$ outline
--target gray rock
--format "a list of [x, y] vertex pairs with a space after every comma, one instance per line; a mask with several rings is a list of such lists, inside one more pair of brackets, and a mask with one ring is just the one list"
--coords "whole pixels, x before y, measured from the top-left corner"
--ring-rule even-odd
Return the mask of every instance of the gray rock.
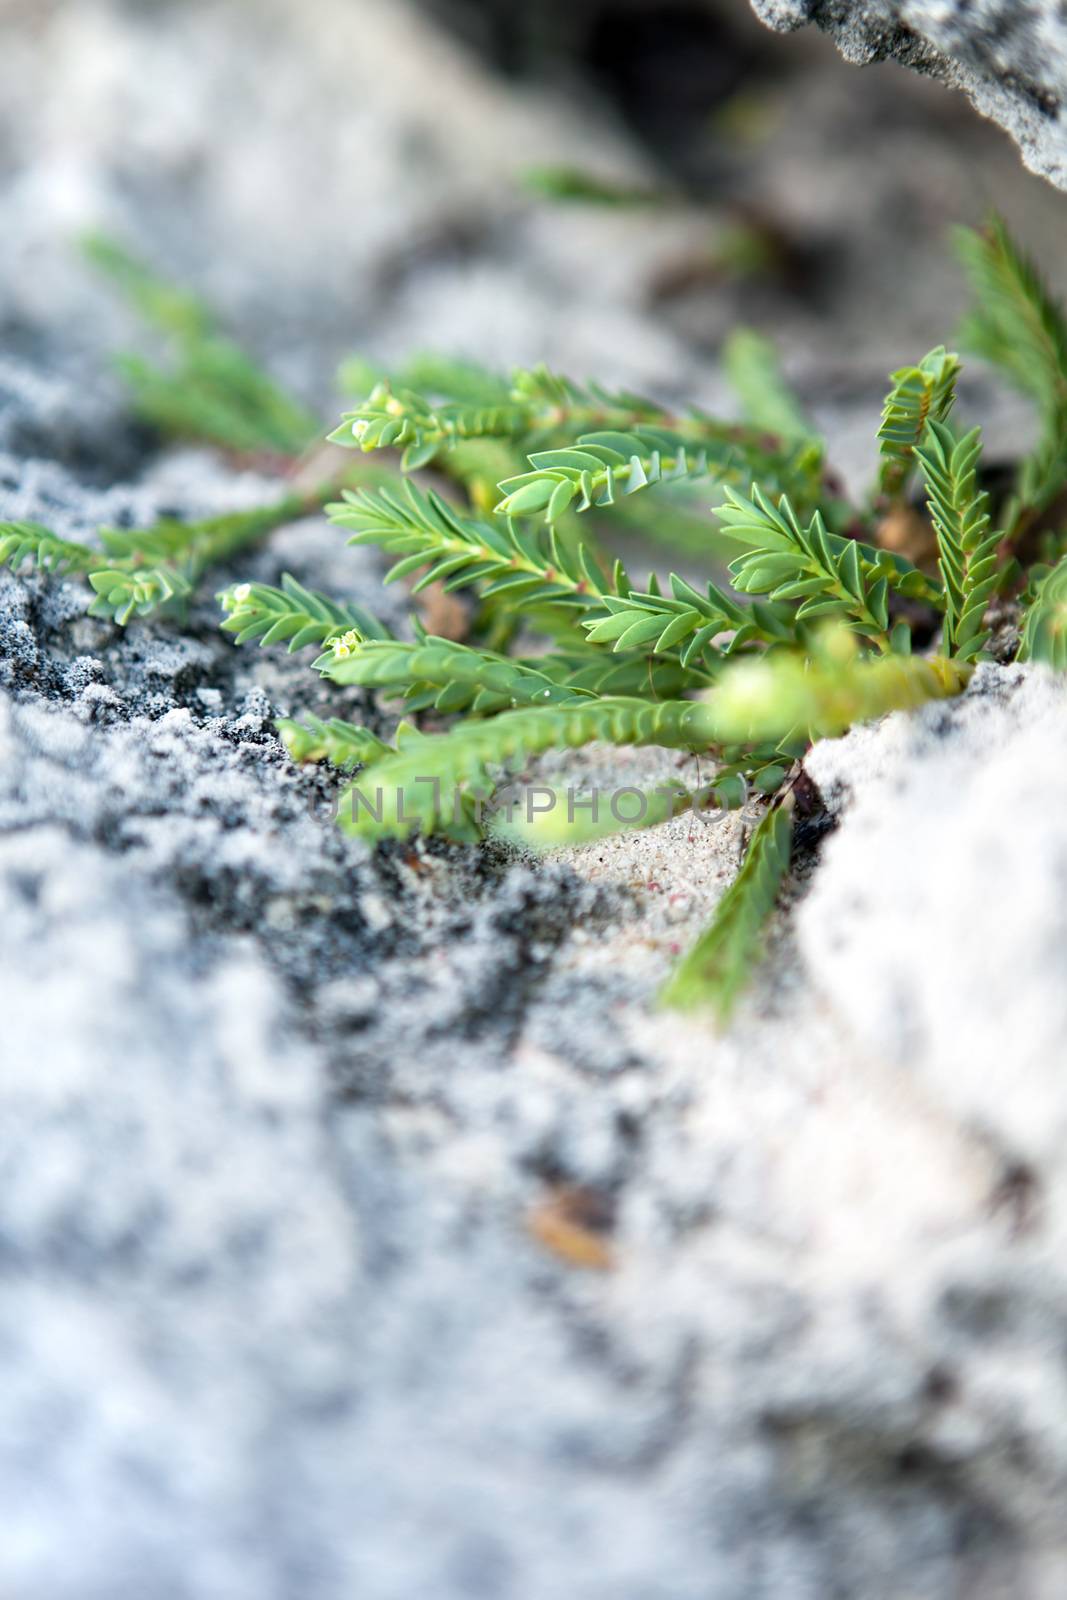
[[757, 15], [771, 28], [788, 32], [812, 22], [831, 35], [847, 60], [862, 66], [890, 59], [963, 90], [980, 113], [1003, 126], [1018, 144], [1026, 166], [1062, 189], [1067, 189], [1067, 34], [1060, 9], [1049, 0], [947, 0], [863, 0], [843, 4], [838, 0], [751, 0]]
[[[1054, 688], [990, 674], [960, 707], [890, 723], [814, 757], [841, 818], [811, 896], [779, 919], [771, 960], [727, 1037], [664, 1016], [651, 1003], [671, 959], [705, 921], [738, 861], [737, 821], [609, 841], [552, 863], [437, 844], [365, 850], [332, 827], [336, 780], [290, 766], [272, 719], [307, 710], [386, 722], [356, 691], [326, 695], [301, 658], [231, 646], [206, 595], [183, 618], [118, 629], [87, 617], [78, 585], [0, 574], [0, 1590], [21, 1600], [783, 1600], [1048, 1599], [1064, 1593], [1063, 1208], [1054, 1152], [1064, 1108], [1045, 1033], [1026, 1033], [1004, 996], [1059, 1019], [1058, 812], [1040, 795], [1033, 830], [999, 825], [988, 752], [1001, 744], [1056, 789], [1063, 758]], [[572, 152], [546, 103], [504, 95], [393, 2], [307, 6], [215, 4], [11, 3], [0, 64], [5, 250], [0, 261], [9, 344], [0, 372], [0, 515], [37, 518], [65, 533], [256, 503], [277, 486], [198, 451], [166, 451], [129, 424], [99, 365], [123, 327], [65, 247], [72, 224], [110, 220], [230, 306], [255, 344], [318, 393], [345, 337], [392, 355], [432, 339], [508, 360], [545, 355], [651, 385], [705, 381], [703, 353], [647, 304], [647, 284], [672, 252], [706, 236], [703, 214], [657, 233], [640, 220], [539, 212], [516, 199], [512, 171], [523, 159]], [[283, 531], [216, 581], [282, 572], [402, 618], [377, 562], [314, 519]], [[875, 261], [914, 194], [851, 150], [822, 189]], [[791, 120], [764, 196], [810, 211], [812, 152], [845, 112], [858, 150], [866, 116], [840, 78], [800, 137]], [[673, 757], [589, 751], [568, 772], [620, 783], [678, 775]], [[1005, 922], [992, 971], [974, 900], [987, 882]], [[906, 895], [948, 937], [936, 963], [908, 930]], [[818, 314], [791, 322], [799, 349], [823, 346]], [[866, 341], [865, 382], [903, 354]], [[960, 818], [954, 851], [936, 810], [950, 796]], [[630, 161], [600, 128], [570, 136]], [[924, 272], [940, 319], [956, 290]], [[706, 297], [720, 328], [735, 305]]]
[[[1017, 1106], [987, 1073], [1019, 1042], [1013, 1016], [946, 958], [947, 989], [883, 902], [888, 881], [953, 942], [972, 916], [963, 864], [940, 879], [929, 863], [946, 854], [930, 796], [966, 795], [959, 834], [984, 846], [966, 808], [995, 817], [1000, 778], [976, 788], [985, 728], [1015, 728], [1021, 758], [1058, 747], [1059, 686], [986, 672], [984, 695], [823, 748], [813, 762], [842, 819], [797, 925], [809, 980], [784, 927], [762, 981], [726, 1039], [648, 1012], [648, 995], [733, 868], [736, 830], [691, 834], [684, 822], [535, 869], [510, 856], [441, 847], [368, 852], [333, 831], [328, 777], [292, 771], [270, 731], [271, 713], [315, 702], [299, 662], [230, 648], [199, 610], [181, 634], [85, 622], [71, 587], [4, 578], [1, 646], [12, 676], [0, 704], [0, 969], [4, 973], [0, 1478], [13, 1535], [0, 1545], [0, 1589], [58, 1600], [259, 1600], [497, 1596], [589, 1600], [816, 1600], [825, 1594], [1052, 1596], [1067, 1573], [1059, 1534], [1067, 1445], [1058, 1417], [1064, 1284], [1054, 1060], [1030, 1063]], [[998, 832], [1002, 982], [1054, 948], [1056, 893], [1041, 895]], [[608, 1271], [584, 1272], [534, 1225], [565, 1187], [586, 1197]], [[898, 995], [967, 1023], [986, 1049], [969, 1076], [936, 1031], [916, 1043], [893, 1007]], [[349, 557], [307, 527], [306, 574], [336, 584]], [[252, 564], [267, 579], [292, 555], [287, 532]]]
[[1002, 1150], [1007, 1161], [1056, 1178], [1067, 1124], [1067, 1084], [1060, 1069], [1067, 1026], [1067, 853], [1056, 796], [1067, 777], [1067, 690], [1061, 677], [1036, 670], [983, 666], [960, 702], [821, 745], [812, 755], [811, 773], [831, 796], [855, 793], [799, 916], [802, 948], [812, 973], [867, 1048], [922, 1078], [925, 1088]]

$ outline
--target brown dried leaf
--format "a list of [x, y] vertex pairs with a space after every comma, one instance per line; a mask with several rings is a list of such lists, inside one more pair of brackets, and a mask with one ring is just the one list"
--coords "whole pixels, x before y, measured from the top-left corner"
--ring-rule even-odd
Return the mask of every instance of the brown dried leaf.
[[526, 1222], [530, 1234], [544, 1247], [572, 1267], [581, 1270], [607, 1271], [615, 1265], [614, 1255], [607, 1238], [614, 1224], [613, 1208], [609, 1198], [591, 1189], [577, 1185], [560, 1185], [551, 1190], [545, 1198], [529, 1212]]

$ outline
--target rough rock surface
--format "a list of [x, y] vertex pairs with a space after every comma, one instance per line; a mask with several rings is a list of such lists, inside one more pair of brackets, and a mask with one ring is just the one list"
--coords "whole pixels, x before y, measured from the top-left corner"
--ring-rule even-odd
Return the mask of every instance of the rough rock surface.
[[[648, 994], [733, 867], [734, 826], [615, 840], [549, 866], [447, 849], [366, 853], [329, 827], [327, 779], [292, 772], [268, 729], [269, 712], [301, 703], [299, 669], [236, 656], [198, 619], [181, 639], [87, 623], [74, 591], [6, 578], [0, 807], [5, 1029], [0, 1454], [9, 1532], [0, 1555], [4, 1591], [81, 1600], [139, 1594], [212, 1597], [488, 1595], [813, 1600], [825, 1594], [1053, 1597], [1067, 1576], [1060, 1521], [1067, 1449], [1062, 1417], [1063, 1220], [1061, 1055], [1054, 1036], [1062, 988], [1062, 834], [1006, 834], [1000, 825], [1017, 758], [1062, 782], [1064, 690], [1039, 678], [992, 672], [961, 704], [848, 737], [813, 758], [842, 821], [798, 918], [799, 962], [786, 917], [764, 979], [727, 1039], [649, 1014]], [[980, 880], [946, 848], [946, 835], [996, 863]], [[263, 577], [291, 552], [292, 532], [258, 560]], [[992, 889], [985, 920], [965, 897], [973, 881]]]
[[[762, 978], [726, 1038], [654, 1011], [654, 988], [735, 870], [737, 820], [612, 840], [538, 867], [501, 849], [362, 848], [331, 827], [331, 778], [292, 769], [270, 727], [276, 714], [330, 708], [377, 716], [354, 692], [326, 700], [301, 659], [231, 647], [206, 596], [185, 622], [116, 627], [86, 618], [80, 586], [2, 574], [0, 589], [0, 1595], [22, 1600], [677, 1600], [1058, 1600], [1067, 1585], [1062, 1132], [1063, 830], [1053, 798], [1067, 779], [1062, 688], [1037, 674], [988, 671], [964, 701], [825, 745], [813, 762], [840, 819], [816, 874], [803, 857]], [[301, 57], [303, 7], [261, 0], [253, 38], [240, 5], [34, 4], [0, 54], [11, 163], [1, 165], [5, 353], [0, 370], [0, 516], [36, 517], [67, 533], [259, 502], [272, 486], [201, 451], [164, 451], [130, 424], [99, 366], [121, 325], [61, 248], [69, 222], [133, 226], [248, 321], [246, 331], [315, 395], [339, 342], [366, 336], [381, 354], [458, 329], [473, 354], [558, 355], [579, 341], [580, 364], [649, 383], [700, 376], [684, 327], [650, 308], [632, 280], [666, 246], [642, 223], [512, 213], [485, 226], [508, 138], [560, 137], [543, 103], [523, 123], [472, 67], [392, 5], [325, 3]], [[314, 520], [280, 532], [227, 578], [297, 576], [381, 609], [380, 565]], [[337, 241], [336, 216], [361, 198], [343, 160], [302, 196], [306, 237], [252, 199], [272, 168], [298, 189], [330, 129], [353, 162], [375, 137], [359, 228]], [[614, 781], [678, 774], [673, 757], [589, 755], [577, 773]], [[432, 196], [436, 214], [480, 229], [410, 243]], [[250, 121], [249, 145], [211, 144], [213, 117]], [[596, 285], [578, 274], [607, 227], [614, 247]], [[414, 154], [426, 163], [418, 199], [395, 200]], [[432, 145], [411, 104], [437, 105], [444, 148]], [[792, 323], [800, 350], [817, 322], [810, 307]], [[874, 376], [898, 353], [862, 348]], [[716, 296], [685, 315], [724, 317]]]
[[[1067, 989], [1062, 985], [1067, 854], [1055, 796], [1067, 763], [1067, 695], [1059, 678], [1017, 668], [1001, 671], [986, 667], [964, 703], [822, 745], [812, 760], [813, 776], [834, 797], [854, 786], [848, 826], [831, 844], [801, 917], [802, 947], [812, 969], [863, 1042], [903, 1068], [916, 1064], [955, 1115], [969, 1118], [1020, 1165], [1056, 1168], [1067, 1125], [1067, 1087], [1059, 1091], [1067, 1016]], [[1002, 842], [1010, 817], [1025, 816], [1025, 851], [1013, 851]], [[865, 858], [885, 862], [899, 847], [895, 871], [865, 873]], [[995, 1031], [960, 1021], [989, 1014], [1001, 1019]], [[910, 820], [906, 848], [893, 812]]]
[[1000, 124], [1015, 139], [1027, 167], [1067, 190], [1067, 32], [1060, 7], [1051, 0], [947, 0], [776, 0], [751, 0], [757, 15], [772, 28], [788, 32], [811, 22], [831, 34], [845, 58], [861, 66], [890, 59], [964, 90], [978, 111]]

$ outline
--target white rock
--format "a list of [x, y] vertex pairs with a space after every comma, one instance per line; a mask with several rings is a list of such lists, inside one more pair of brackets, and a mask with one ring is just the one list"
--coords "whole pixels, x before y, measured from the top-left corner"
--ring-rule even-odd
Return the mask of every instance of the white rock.
[[812, 890], [797, 914], [800, 946], [814, 982], [847, 1021], [865, 1048], [913, 1072], [945, 1106], [1022, 1160], [1043, 1164], [1058, 1159], [1067, 1137], [1067, 746], [1067, 685], [1044, 670], [981, 668], [967, 694], [956, 704], [939, 704], [817, 746], [807, 761], [812, 776], [842, 807], [841, 826], [827, 844]]

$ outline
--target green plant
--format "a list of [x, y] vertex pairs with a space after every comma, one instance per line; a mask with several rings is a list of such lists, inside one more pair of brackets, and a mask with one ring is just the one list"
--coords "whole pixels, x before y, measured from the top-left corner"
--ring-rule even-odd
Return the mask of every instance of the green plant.
[[[1009, 499], [995, 507], [982, 483], [980, 434], [951, 425], [960, 360], [943, 346], [893, 374], [878, 436], [882, 464], [869, 502], [849, 507], [827, 488], [824, 446], [788, 387], [767, 341], [743, 331], [732, 339], [726, 362], [745, 409], [742, 423], [664, 410], [651, 401], [570, 382], [543, 371], [519, 374], [510, 386], [467, 372], [451, 387], [446, 368], [420, 386], [377, 381], [331, 437], [358, 451], [397, 450], [405, 474], [432, 466], [467, 493], [404, 484], [346, 493], [328, 511], [355, 543], [376, 545], [398, 558], [386, 577], [463, 590], [472, 596], [472, 637], [462, 645], [420, 634], [412, 641], [383, 640], [356, 626], [334, 635], [314, 665], [331, 681], [377, 688], [417, 712], [463, 714], [445, 732], [406, 729], [394, 749], [373, 749], [341, 798], [341, 825], [369, 839], [421, 830], [465, 838], [497, 825], [483, 808], [500, 783], [541, 752], [594, 742], [659, 745], [704, 756], [716, 765], [713, 779], [692, 790], [667, 784], [633, 820], [562, 820], [560, 808], [508, 824], [509, 835], [539, 845], [580, 842], [626, 825], [648, 826], [685, 810], [753, 803], [764, 808], [739, 875], [664, 994], [671, 1004], [709, 1003], [727, 1016], [761, 946], [762, 928], [789, 868], [794, 786], [809, 742], [881, 714], [961, 692], [990, 645], [986, 611], [994, 594], [1020, 588], [1012, 547], [1024, 519], [1038, 526], [1054, 499], [1049, 486], [1067, 455], [1067, 334], [1045, 290], [998, 225], [963, 245], [978, 298], [968, 337], [1038, 397], [1045, 434]], [[592, 518], [602, 539], [632, 496], [700, 481], [718, 491], [714, 549], [729, 549], [728, 573], [699, 587], [676, 574], [635, 584], [619, 562], [605, 561], [581, 531]], [[1023, 628], [1022, 656], [1064, 664], [1067, 654], [1067, 565], [1036, 571]], [[924, 515], [910, 497], [918, 474], [937, 567], [922, 568], [880, 543], [882, 517], [894, 504]], [[449, 464], [453, 453], [491, 442], [525, 464], [502, 478], [495, 498], [473, 493]], [[333, 760], [322, 733], [302, 736], [304, 753]], [[540, 653], [513, 641], [539, 633], [547, 640]], [[938, 651], [927, 655], [913, 641], [938, 634]], [[1015, 352], [1026, 329], [1025, 375]]]
[[[163, 280], [109, 238], [95, 234], [84, 242], [88, 259], [126, 299], [165, 346], [169, 365], [155, 365], [135, 356], [120, 356], [117, 364], [138, 414], [166, 436], [204, 443], [232, 453], [253, 454], [293, 476], [310, 444], [319, 442], [324, 428], [237, 346], [219, 334], [213, 314], [201, 301]], [[61, 538], [37, 523], [0, 522], [0, 565], [85, 577], [94, 595], [88, 611], [123, 625], [188, 599], [204, 573], [283, 525], [317, 511], [357, 478], [349, 466], [305, 487], [294, 484], [266, 504], [189, 523], [166, 517], [146, 529], [99, 528], [93, 545]], [[365, 631], [369, 625], [365, 612], [354, 618]], [[340, 626], [350, 626], [347, 612], [336, 619]]]
[[321, 434], [318, 419], [279, 387], [238, 346], [220, 334], [210, 309], [196, 298], [161, 279], [109, 237], [94, 233], [83, 242], [87, 258], [137, 310], [165, 347], [162, 365], [138, 355], [119, 355], [117, 367], [131, 391], [137, 412], [165, 434], [210, 442], [234, 451], [297, 456]]
[[683, 1008], [712, 1004], [723, 1022], [728, 1020], [762, 944], [766, 920], [772, 911], [790, 864], [792, 836], [790, 796], [779, 805], [770, 807], [754, 830], [742, 868], [720, 901], [713, 922], [677, 967], [663, 992], [666, 1003]]
[[977, 427], [958, 439], [944, 423], [932, 420], [927, 425], [924, 444], [916, 450], [927, 486], [929, 510], [937, 539], [945, 602], [943, 651], [964, 660], [976, 660], [988, 640], [988, 631], [982, 627], [986, 609], [997, 583], [999, 565], [996, 551], [1000, 536], [991, 523], [988, 494], [977, 487], [977, 473], [981, 454], [980, 431]]
[[1036, 567], [1032, 574], [1032, 588], [1026, 612], [1018, 658], [1022, 661], [1041, 661], [1059, 670], [1067, 670], [1067, 558], [1063, 558], [1051, 571]]
[[[961, 244], [976, 298], [966, 340], [1036, 399], [1043, 432], [1010, 492], [997, 501], [984, 483], [979, 430], [953, 427], [958, 358], [942, 346], [893, 374], [879, 429], [880, 473], [865, 503], [847, 504], [825, 468], [825, 450], [763, 338], [735, 334], [726, 359], [744, 411], [739, 423], [576, 382], [540, 369], [506, 379], [470, 364], [423, 357], [392, 375], [349, 361], [342, 383], [368, 391], [330, 437], [359, 458], [385, 450], [397, 452], [402, 479], [354, 486], [339, 478], [327, 511], [354, 544], [376, 546], [395, 558], [385, 581], [464, 592], [470, 634], [460, 643], [414, 628], [414, 638], [396, 639], [362, 608], [309, 591], [287, 575], [279, 588], [243, 583], [223, 591], [224, 628], [243, 643], [319, 649], [313, 668], [330, 683], [373, 689], [403, 704], [406, 715], [392, 740], [336, 718], [278, 725], [293, 759], [330, 762], [348, 775], [339, 806], [341, 826], [371, 840], [423, 830], [467, 841], [502, 825], [491, 804], [503, 781], [541, 753], [592, 744], [654, 745], [704, 758], [712, 772], [694, 787], [665, 784], [629, 819], [530, 814], [505, 828], [529, 845], [578, 843], [624, 826], [649, 826], [690, 810], [757, 809], [745, 862], [710, 925], [664, 991], [670, 1004], [709, 1004], [725, 1019], [760, 951], [763, 927], [788, 874], [804, 755], [811, 741], [885, 713], [960, 693], [991, 647], [989, 603], [998, 596], [1021, 621], [1020, 659], [1067, 667], [1067, 558], [1057, 493], [1067, 482], [1067, 324], [1031, 266], [997, 223]], [[240, 519], [103, 536], [109, 566], [94, 551], [27, 524], [0, 526], [0, 560], [89, 575], [101, 605], [121, 620], [186, 591], [203, 567], [281, 518], [321, 502], [322, 488], [295, 505], [291, 498]], [[726, 563], [699, 586], [675, 573], [636, 581], [601, 548], [641, 503], [645, 526], [694, 546], [694, 484], [718, 503], [703, 548]], [[195, 403], [200, 437], [210, 437], [217, 412], [202, 404], [204, 317], [194, 304], [118, 259], [110, 263], [156, 323], [173, 331], [187, 364], [163, 380], [178, 399], [156, 417], [177, 424]], [[882, 543], [885, 517], [905, 513], [926, 529], [933, 558], [920, 566]], [[227, 394], [246, 419], [274, 406], [238, 362]]]
[[974, 293], [975, 305], [960, 329], [961, 342], [976, 354], [999, 368], [1009, 381], [1034, 402], [1042, 428], [1039, 442], [1019, 464], [1014, 495], [1005, 507], [1001, 521], [1005, 541], [1016, 541], [1046, 512], [1067, 481], [1067, 320], [1034, 266], [1012, 240], [1003, 222], [994, 216], [983, 231], [959, 230], [958, 247]]
[[943, 422], [954, 404], [956, 381], [960, 368], [957, 356], [938, 345], [916, 365], [902, 368], [891, 375], [891, 387], [883, 406], [882, 420], [878, 432], [881, 459], [880, 486], [882, 493], [891, 498], [904, 498], [928, 424]]
[[38, 524], [0, 522], [0, 564], [15, 570], [28, 566], [56, 574], [79, 574], [85, 576], [96, 595], [88, 607], [90, 614], [109, 617], [124, 626], [135, 616], [144, 617], [173, 601], [187, 599], [200, 575], [236, 552], [262, 540], [272, 530], [320, 508], [333, 485], [323, 489], [286, 493], [267, 505], [188, 523], [168, 518], [141, 530], [98, 529], [96, 546], [60, 539]]

